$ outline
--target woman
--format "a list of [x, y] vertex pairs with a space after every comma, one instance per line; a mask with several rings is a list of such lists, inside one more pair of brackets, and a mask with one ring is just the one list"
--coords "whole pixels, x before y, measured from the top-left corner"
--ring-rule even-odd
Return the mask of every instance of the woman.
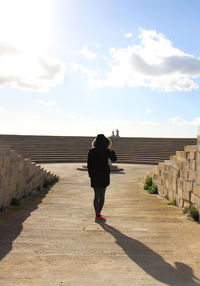
[[96, 215], [95, 220], [100, 221], [104, 221], [107, 219], [100, 214], [104, 204], [104, 200], [106, 188], [110, 183], [110, 169], [108, 163], [108, 158], [114, 163], [117, 159], [115, 152], [110, 150], [112, 143], [110, 139], [106, 137], [102, 134], [98, 134], [92, 143], [93, 148], [89, 150], [87, 163], [89, 176], [91, 180], [91, 187], [94, 188], [94, 207]]

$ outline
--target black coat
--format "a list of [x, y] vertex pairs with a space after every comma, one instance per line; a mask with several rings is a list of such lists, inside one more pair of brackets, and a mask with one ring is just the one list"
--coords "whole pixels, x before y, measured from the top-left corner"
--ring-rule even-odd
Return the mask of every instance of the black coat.
[[97, 148], [93, 148], [89, 150], [88, 157], [87, 165], [88, 169], [88, 173], [91, 180], [91, 187], [107, 187], [110, 183], [110, 169], [108, 163], [108, 159], [110, 159], [114, 163], [117, 159], [115, 152], [108, 149]]

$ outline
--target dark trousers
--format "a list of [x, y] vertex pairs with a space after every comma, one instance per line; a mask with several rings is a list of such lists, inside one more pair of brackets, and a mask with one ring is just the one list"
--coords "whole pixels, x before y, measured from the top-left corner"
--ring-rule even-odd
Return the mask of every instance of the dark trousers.
[[101, 214], [101, 210], [102, 210], [104, 204], [105, 196], [106, 187], [95, 187], [94, 190], [94, 207], [96, 215], [97, 216], [99, 216]]

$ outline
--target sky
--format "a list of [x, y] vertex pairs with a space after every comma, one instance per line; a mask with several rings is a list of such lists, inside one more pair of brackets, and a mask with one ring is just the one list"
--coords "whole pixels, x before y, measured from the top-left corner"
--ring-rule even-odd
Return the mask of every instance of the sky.
[[200, 124], [200, 40], [199, 36], [200, 24], [199, 16], [200, 6], [200, 0], [0, 0], [0, 134], [64, 135], [69, 136], [94, 136], [99, 133], [103, 133], [108, 136], [112, 134], [112, 131], [118, 129], [121, 137], [196, 137], [198, 128]]

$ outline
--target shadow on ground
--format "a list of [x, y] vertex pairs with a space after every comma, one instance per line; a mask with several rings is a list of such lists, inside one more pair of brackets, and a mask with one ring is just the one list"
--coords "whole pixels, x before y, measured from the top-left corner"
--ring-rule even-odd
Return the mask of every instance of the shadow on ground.
[[175, 267], [174, 267], [163, 259], [159, 254], [155, 252], [144, 244], [137, 240], [127, 236], [122, 233], [118, 230], [111, 226], [105, 223], [101, 222], [97, 222], [104, 230], [112, 235], [116, 239], [116, 243], [120, 246], [130, 259], [145, 271], [149, 275], [161, 282], [171, 286], [195, 286], [200, 285], [198, 278], [194, 276], [193, 271], [191, 267], [183, 263], [179, 262], [175, 262]]
[[21, 204], [22, 205], [18, 206], [12, 207], [1, 213], [0, 214], [0, 261], [11, 251], [13, 242], [20, 234], [23, 229], [23, 223], [31, 214], [34, 210], [38, 208], [38, 206], [42, 201], [43, 199], [47, 194], [50, 188], [44, 190], [37, 194], [33, 195], [29, 198], [25, 199]]

